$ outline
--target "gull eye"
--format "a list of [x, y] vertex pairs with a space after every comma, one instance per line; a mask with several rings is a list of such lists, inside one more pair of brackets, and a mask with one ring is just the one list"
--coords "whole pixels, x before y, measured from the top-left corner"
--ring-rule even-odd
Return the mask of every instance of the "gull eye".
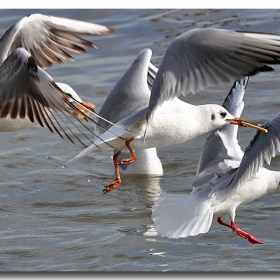
[[221, 112], [220, 114], [222, 118], [225, 118], [227, 114], [226, 112]]

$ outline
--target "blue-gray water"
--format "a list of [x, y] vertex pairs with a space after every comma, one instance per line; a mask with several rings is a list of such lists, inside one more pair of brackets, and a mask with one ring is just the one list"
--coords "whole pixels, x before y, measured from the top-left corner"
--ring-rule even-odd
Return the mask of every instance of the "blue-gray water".
[[[103, 186], [114, 177], [110, 150], [98, 152], [71, 164], [65, 164], [82, 149], [81, 145], [74, 145], [43, 128], [37, 127], [29, 130], [12, 133], [1, 133], [0, 159], [1, 163], [0, 191], [0, 271], [179, 271], [278, 271], [280, 266], [280, 236], [279, 195], [268, 196], [237, 209], [236, 224], [266, 243], [262, 245], [253, 245], [238, 236], [229, 229], [221, 226], [214, 220], [211, 229], [207, 234], [175, 240], [152, 235], [151, 207], [160, 192], [190, 193], [190, 183], [195, 173], [200, 150], [205, 140], [206, 135], [184, 144], [158, 149], [165, 175], [159, 178], [123, 176], [123, 182], [114, 192], [102, 195]], [[263, 32], [280, 33], [280, 11], [273, 10], [98, 10], [0, 10], [0, 28], [1, 34], [23, 16], [35, 12], [73, 18], [107, 25], [116, 29], [118, 33], [93, 40], [99, 48], [82, 55], [74, 55], [76, 60], [47, 70], [57, 82], [67, 82], [87, 101], [92, 101], [99, 109], [107, 95], [128, 68], [139, 51], [144, 48], [151, 48], [153, 52], [152, 61], [158, 66], [166, 49], [172, 38], [193, 27], [211, 27]], [[275, 67], [276, 71], [251, 78], [245, 97], [245, 108], [243, 116], [246, 120], [256, 123], [266, 123], [280, 110], [279, 67]], [[194, 104], [211, 103], [222, 103], [231, 85], [215, 87], [185, 99]], [[255, 132], [241, 127], [239, 135], [242, 147], [246, 147]], [[280, 170], [280, 162], [276, 156], [271, 165], [272, 170]]]

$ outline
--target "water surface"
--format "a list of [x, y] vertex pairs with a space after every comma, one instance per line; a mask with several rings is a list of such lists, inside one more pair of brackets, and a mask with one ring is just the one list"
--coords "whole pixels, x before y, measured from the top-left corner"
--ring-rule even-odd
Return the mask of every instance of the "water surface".
[[[0, 158], [1, 162], [0, 223], [0, 271], [189, 271], [278, 271], [280, 263], [280, 238], [279, 195], [269, 196], [238, 208], [236, 220], [237, 225], [264, 241], [265, 245], [253, 245], [213, 221], [210, 231], [206, 234], [188, 238], [170, 239], [154, 235], [151, 217], [151, 206], [161, 192], [189, 193], [191, 189], [190, 183], [195, 173], [200, 151], [207, 135], [180, 145], [162, 148], [158, 151], [164, 167], [163, 177], [133, 176], [123, 176], [123, 183], [109, 195], [102, 195], [103, 186], [114, 177], [110, 150], [98, 152], [71, 164], [65, 164], [82, 149], [81, 144], [74, 145], [43, 128], [37, 127], [30, 130], [1, 134]], [[116, 29], [118, 33], [93, 40], [99, 48], [82, 55], [74, 55], [76, 60], [47, 70], [56, 81], [68, 83], [86, 100], [95, 103], [98, 109], [112, 88], [128, 68], [140, 50], [151, 47], [153, 54], [152, 60], [158, 67], [168, 45], [174, 37], [189, 29], [208, 27], [264, 32], [280, 33], [280, 12], [276, 10], [208, 10], [110, 10], [0, 10], [0, 32], [2, 33], [24, 16], [36, 12], [79, 19], [107, 25]], [[244, 118], [255, 123], [265, 123], [275, 116], [280, 107], [279, 80], [279, 67], [274, 67], [277, 71], [251, 78], [245, 96]], [[231, 86], [226, 85], [208, 89], [185, 99], [194, 104], [222, 103]], [[246, 147], [255, 132], [245, 128], [240, 130], [239, 136], [242, 147]], [[272, 161], [271, 169], [280, 171], [280, 161], [277, 157]]]

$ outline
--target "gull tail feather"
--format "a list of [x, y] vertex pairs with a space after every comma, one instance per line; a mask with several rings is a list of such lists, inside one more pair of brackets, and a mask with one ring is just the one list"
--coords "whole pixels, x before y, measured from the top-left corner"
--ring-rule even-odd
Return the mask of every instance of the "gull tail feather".
[[144, 143], [147, 135], [148, 129], [150, 128], [153, 116], [154, 116], [154, 113], [149, 113], [149, 110], [146, 114], [146, 126], [142, 142]]
[[83, 150], [77, 155], [73, 158], [68, 161], [67, 163], [73, 162], [74, 161], [85, 156], [90, 153], [98, 150], [104, 148], [115, 148], [110, 144], [113, 144], [115, 140], [122, 139], [122, 136], [125, 135], [125, 130], [122, 128], [117, 126], [115, 127], [111, 127], [111, 128], [96, 139], [95, 142]]
[[213, 217], [213, 211], [210, 200], [204, 192], [201, 191], [193, 195], [171, 194], [163, 194], [156, 200], [152, 209], [152, 217], [155, 229], [159, 235], [171, 238], [176, 238], [192, 236], [208, 232], [212, 223]]

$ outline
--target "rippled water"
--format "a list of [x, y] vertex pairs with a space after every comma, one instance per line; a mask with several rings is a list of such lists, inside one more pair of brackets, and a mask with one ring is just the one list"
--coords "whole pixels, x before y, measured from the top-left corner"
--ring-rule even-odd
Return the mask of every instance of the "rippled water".
[[[83, 149], [79, 144], [75, 145], [40, 127], [24, 131], [1, 134], [0, 158], [1, 162], [0, 223], [0, 271], [188, 271], [278, 271], [280, 264], [280, 238], [279, 195], [268, 196], [237, 209], [236, 224], [264, 241], [265, 245], [253, 245], [215, 222], [207, 234], [175, 240], [153, 235], [151, 209], [153, 202], [161, 192], [189, 193], [191, 189], [190, 183], [195, 173], [200, 150], [207, 136], [203, 136], [184, 144], [158, 149], [165, 173], [162, 177], [132, 176], [123, 176], [123, 183], [109, 195], [102, 195], [103, 186], [114, 177], [110, 151], [100, 151], [70, 165], [65, 163]], [[153, 63], [159, 65], [166, 49], [172, 38], [193, 27], [208, 27], [278, 33], [280, 29], [280, 11], [273, 10], [98, 10], [0, 10], [0, 28], [2, 33], [23, 16], [35, 12], [68, 17], [104, 24], [115, 28], [118, 33], [93, 40], [100, 48], [75, 57], [75, 61], [48, 70], [55, 80], [68, 83], [86, 100], [95, 103], [99, 109], [107, 95], [130, 65], [139, 51], [147, 47], [153, 50]], [[280, 108], [279, 77], [279, 67], [274, 67], [277, 71], [251, 78], [246, 94], [243, 117], [255, 123], [264, 123], [273, 118]], [[210, 103], [222, 103], [231, 85], [208, 89], [194, 96], [188, 96], [187, 100], [195, 104]], [[240, 143], [245, 148], [255, 132], [245, 128], [240, 130]], [[275, 158], [270, 168], [280, 170], [280, 158]]]

